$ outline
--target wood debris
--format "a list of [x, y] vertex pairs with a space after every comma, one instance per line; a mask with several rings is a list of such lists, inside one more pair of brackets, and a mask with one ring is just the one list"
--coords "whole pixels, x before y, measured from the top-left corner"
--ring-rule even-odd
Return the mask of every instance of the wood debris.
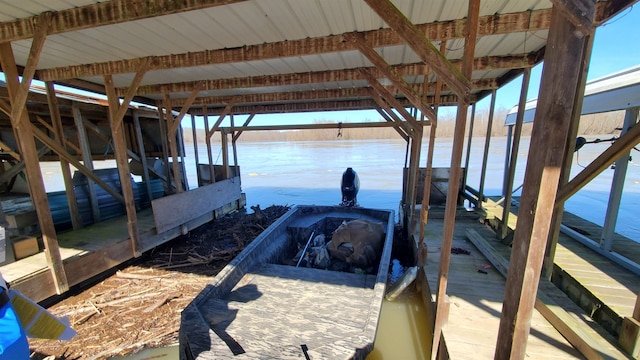
[[145, 348], [177, 344], [181, 311], [212, 279], [222, 268], [267, 227], [290, 208], [283, 206], [272, 206], [266, 209], [259, 209], [259, 217], [238, 212], [213, 221], [146, 254], [136, 264], [116, 271], [109, 277], [78, 294], [69, 297], [50, 307], [50, 311], [61, 317], [67, 317], [78, 334], [72, 341], [66, 342], [36, 339], [28, 339], [33, 353], [32, 359], [40, 360], [77, 359], [105, 359], [113, 356], [133, 353]]

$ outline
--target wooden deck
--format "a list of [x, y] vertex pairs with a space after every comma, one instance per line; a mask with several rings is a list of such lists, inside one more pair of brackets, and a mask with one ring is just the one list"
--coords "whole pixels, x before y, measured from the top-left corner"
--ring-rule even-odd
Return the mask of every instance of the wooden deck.
[[[492, 232], [478, 221], [478, 215], [474, 213], [460, 213], [457, 219], [453, 243], [453, 250], [468, 250], [470, 255], [452, 253], [447, 293], [449, 298], [449, 314], [447, 323], [443, 329], [443, 336], [450, 359], [493, 359], [495, 350], [505, 287], [505, 279], [466, 237], [464, 232], [468, 229], [474, 229], [485, 236], [494, 236]], [[532, 318], [531, 331], [527, 348], [527, 356], [533, 359], [567, 359], [584, 357], [539, 313], [535, 312]], [[431, 210], [429, 221], [425, 228], [425, 239], [428, 249], [427, 264], [425, 268], [426, 282], [422, 286], [427, 286], [433, 300], [435, 297], [439, 268], [440, 248], [443, 226], [443, 219], [433, 218]], [[414, 237], [418, 238], [417, 228]]]
[[[632, 316], [637, 296], [640, 290], [640, 277], [616, 264], [611, 260], [593, 251], [561, 232], [556, 250], [554, 275], [552, 280], [586, 311], [590, 313], [608, 331], [614, 335], [618, 334], [623, 318]], [[602, 227], [565, 211], [563, 218], [563, 224], [577, 231], [598, 243], [602, 232]], [[640, 264], [640, 244], [619, 234], [614, 234], [613, 251]], [[488, 206], [487, 211], [489, 216], [501, 217], [503, 207], [497, 206]], [[510, 227], [514, 225], [518, 215], [511, 213], [509, 221]], [[508, 257], [508, 248], [501, 246], [496, 242], [494, 247], [503, 249], [503, 255]], [[517, 213], [517, 207], [513, 206], [511, 211]]]
[[[57, 234], [58, 242], [68, 281], [70, 286], [76, 285], [135, 257], [134, 256], [127, 226], [127, 216], [122, 216], [82, 228]], [[137, 221], [140, 237], [141, 252], [145, 252], [165, 242], [175, 238], [214, 219], [244, 206], [246, 202], [237, 185], [237, 191], [229, 192], [206, 205], [211, 206], [211, 210], [201, 211], [199, 216], [183, 219], [180, 225], [157, 233], [154, 217], [159, 217], [149, 208], [137, 212]], [[44, 252], [34, 255], [0, 267], [3, 277], [16, 289], [35, 301], [41, 301], [55, 295], [56, 291]], [[222, 183], [212, 185], [212, 189], [226, 185]]]

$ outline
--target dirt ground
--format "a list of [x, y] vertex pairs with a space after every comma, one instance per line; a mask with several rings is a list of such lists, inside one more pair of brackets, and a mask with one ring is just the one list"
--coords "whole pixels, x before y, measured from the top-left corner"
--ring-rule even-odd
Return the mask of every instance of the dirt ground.
[[244, 211], [238, 211], [204, 225], [153, 250], [131, 264], [124, 266], [101, 281], [76, 293], [48, 308], [56, 316], [67, 317], [78, 334], [70, 341], [60, 341], [36, 339], [29, 339], [33, 359], [104, 359], [112, 356], [131, 354], [145, 348], [158, 347], [177, 343], [181, 311], [211, 280], [219, 271], [259, 234], [288, 210], [288, 206], [272, 206], [265, 209], [254, 208], [254, 213], [248, 214]]

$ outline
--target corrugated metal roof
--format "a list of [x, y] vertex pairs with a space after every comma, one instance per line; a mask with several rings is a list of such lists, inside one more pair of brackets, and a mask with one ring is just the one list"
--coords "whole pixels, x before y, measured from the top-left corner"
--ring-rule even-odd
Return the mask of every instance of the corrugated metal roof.
[[[252, 54], [270, 50], [269, 45], [282, 44], [281, 56], [243, 59], [185, 67], [173, 67], [148, 71], [142, 81], [142, 86], [224, 79], [243, 79], [282, 74], [309, 74], [373, 66], [367, 58], [353, 48], [343, 51], [331, 50], [336, 40], [330, 36], [356, 32], [372, 32], [372, 37], [380, 29], [388, 29], [388, 25], [362, 0], [248, 0], [183, 12], [52, 34], [47, 37], [38, 65], [38, 71], [56, 71], [68, 67], [101, 64], [100, 69], [110, 67], [109, 62], [128, 61], [159, 55], [163, 60], [217, 50], [223, 56], [234, 49], [252, 46]], [[530, 16], [536, 16], [536, 10], [552, 8], [549, 0], [488, 0], [480, 3], [480, 14], [488, 21], [509, 13], [520, 17], [509, 25], [523, 28], [512, 33], [484, 34], [478, 37], [475, 55], [503, 68], [476, 69], [472, 79], [494, 80], [499, 84], [502, 76], [510, 76], [513, 66], [531, 66], [533, 63], [514, 65], [500, 61], [499, 57], [528, 54], [533, 60], [546, 43], [547, 31], [534, 20], [526, 20]], [[413, 0], [392, 0], [413, 24], [445, 24], [452, 20], [466, 19], [468, 0], [431, 1]], [[0, 2], [0, 22], [35, 16], [45, 11], [59, 11], [99, 3], [95, 1], [71, 0], [21, 0], [20, 5], [4, 0]], [[285, 84], [281, 86], [216, 88], [201, 92], [199, 96], [220, 96], [295, 91], [310, 89], [367, 86], [361, 79], [346, 83], [328, 80], [325, 84]], [[397, 44], [375, 47], [376, 51], [391, 65], [423, 63], [420, 57], [401, 40]], [[449, 60], [460, 60], [464, 53], [464, 38], [459, 34], [447, 41], [445, 55]], [[24, 67], [29, 55], [31, 39], [12, 41], [16, 62]], [[307, 55], [287, 55], [286, 43], [295, 43], [305, 39], [319, 50]], [[112, 74], [116, 88], [126, 88], [134, 77], [134, 72], [118, 73]], [[78, 79], [99, 85], [105, 83], [102, 76], [87, 73]], [[422, 74], [404, 73], [404, 80], [416, 85], [424, 80]], [[173, 99], [186, 97], [189, 93], [182, 86], [171, 93]], [[459, 27], [439, 29], [440, 33], [451, 35], [450, 31], [461, 31]], [[162, 92], [145, 95], [150, 100], [162, 98]], [[487, 89], [479, 88], [472, 91], [482, 95]], [[436, 48], [440, 46], [440, 39], [431, 39]]]

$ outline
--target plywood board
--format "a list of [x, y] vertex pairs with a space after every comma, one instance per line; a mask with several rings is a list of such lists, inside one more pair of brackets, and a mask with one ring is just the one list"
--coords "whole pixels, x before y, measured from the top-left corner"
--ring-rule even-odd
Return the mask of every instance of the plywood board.
[[152, 201], [152, 206], [157, 233], [161, 233], [181, 225], [193, 219], [233, 201], [241, 198], [240, 177], [230, 179], [218, 182], [185, 192], [164, 197]]

